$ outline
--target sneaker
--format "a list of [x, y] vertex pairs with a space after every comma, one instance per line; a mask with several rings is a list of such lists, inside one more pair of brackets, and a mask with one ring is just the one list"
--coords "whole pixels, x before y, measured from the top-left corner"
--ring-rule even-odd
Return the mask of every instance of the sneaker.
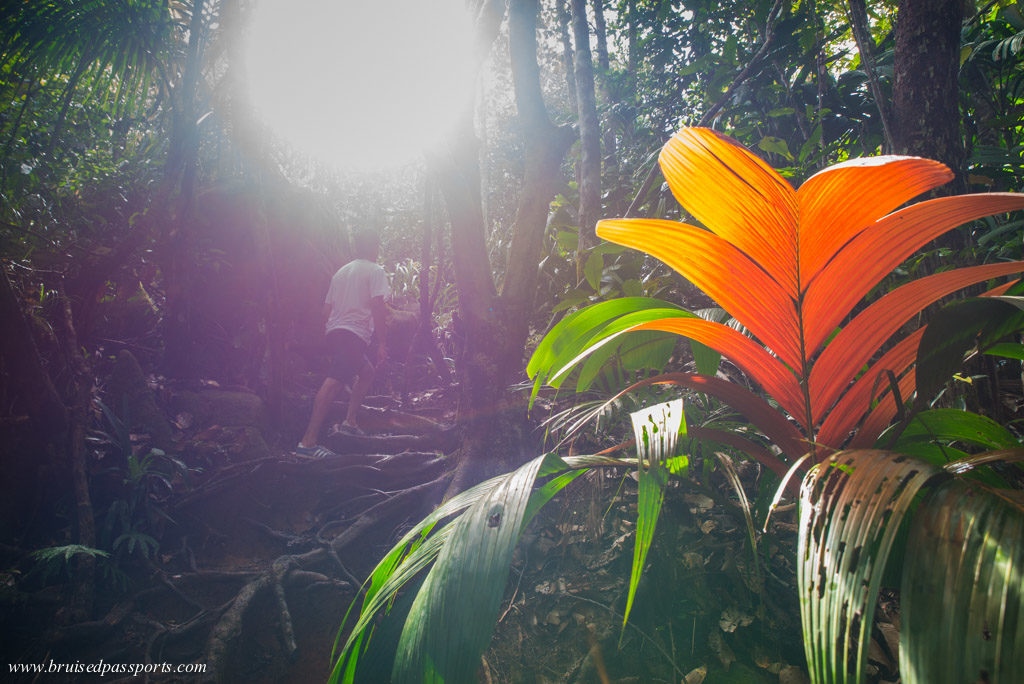
[[329, 457], [335, 457], [339, 455], [328, 448], [319, 445], [311, 447], [307, 447], [300, 444], [295, 447], [294, 452], [297, 455], [309, 458], [321, 459]]

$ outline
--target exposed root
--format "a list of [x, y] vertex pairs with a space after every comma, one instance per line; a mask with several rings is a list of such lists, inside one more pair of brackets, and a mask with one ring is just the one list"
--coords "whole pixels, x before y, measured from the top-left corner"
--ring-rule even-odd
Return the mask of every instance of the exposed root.
[[399, 505], [426, 498], [431, 495], [436, 495], [447, 485], [451, 475], [447, 473], [434, 480], [405, 490], [388, 499], [377, 504], [368, 509], [351, 525], [331, 541], [330, 546], [335, 553], [339, 553], [365, 533], [388, 518], [394, 515]]
[[289, 660], [293, 660], [297, 650], [292, 619], [285, 595], [283, 583], [283, 577], [290, 569], [294, 561], [286, 558], [282, 563], [280, 559], [274, 563], [273, 573], [274, 577], [272, 585], [280, 614], [280, 620], [283, 639]]

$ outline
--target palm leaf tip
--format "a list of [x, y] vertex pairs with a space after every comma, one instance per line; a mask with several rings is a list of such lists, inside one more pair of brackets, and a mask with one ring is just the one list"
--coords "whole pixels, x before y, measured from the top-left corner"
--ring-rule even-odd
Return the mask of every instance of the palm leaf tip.
[[646, 557], [650, 548], [664, 498], [664, 489], [667, 478], [665, 462], [675, 454], [679, 436], [686, 431], [682, 399], [677, 399], [633, 412], [631, 416], [638, 455], [638, 514], [633, 561], [626, 605], [623, 618], [623, 629], [628, 620]]
[[659, 161], [668, 185], [681, 205], [711, 231], [750, 257], [786, 290], [795, 296], [797, 287], [797, 239], [798, 211], [795, 191], [789, 183], [759, 157], [726, 136], [706, 128], [686, 128], [677, 133], [663, 148]]

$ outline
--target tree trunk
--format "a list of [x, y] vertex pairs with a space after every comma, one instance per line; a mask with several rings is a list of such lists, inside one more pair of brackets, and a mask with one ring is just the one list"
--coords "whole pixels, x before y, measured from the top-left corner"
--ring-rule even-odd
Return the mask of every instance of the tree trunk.
[[[421, 240], [419, 302], [420, 313], [418, 326], [412, 346], [413, 350], [427, 354], [434, 363], [435, 370], [444, 386], [450, 385], [452, 378], [434, 335], [432, 322], [435, 299], [431, 297], [430, 276], [430, 266], [433, 261], [431, 246], [435, 228], [435, 190], [428, 177], [425, 183], [424, 194], [424, 219]], [[410, 375], [411, 363], [407, 359], [403, 391], [406, 395], [410, 386]], [[439, 249], [436, 272], [438, 283], [441, 279], [441, 255]]]
[[580, 165], [580, 180], [579, 233], [577, 257], [577, 280], [581, 280], [583, 265], [583, 255], [586, 247], [595, 240], [591, 237], [600, 214], [601, 187], [600, 127], [596, 104], [595, 85], [586, 8], [586, 0], [570, 0], [575, 46], [575, 65], [581, 148]]
[[849, 0], [850, 18], [852, 30], [860, 55], [860, 60], [869, 80], [869, 84], [880, 116], [885, 142], [884, 153], [890, 153], [893, 147], [893, 140], [890, 123], [889, 106], [882, 90], [879, 76], [876, 69], [874, 54], [875, 44], [868, 28], [867, 11], [865, 0]]
[[[67, 466], [70, 473], [76, 508], [77, 542], [83, 546], [96, 547], [96, 530], [94, 513], [90, 498], [87, 458], [86, 430], [89, 423], [94, 375], [82, 352], [72, 319], [72, 309], [67, 298], [62, 299], [62, 322], [66, 362], [70, 376], [68, 395], [71, 406], [67, 448]], [[69, 624], [85, 621], [91, 616], [95, 595], [95, 577], [96, 565], [94, 556], [78, 554], [73, 565], [74, 580], [70, 597], [64, 611], [59, 614], [58, 621]]]
[[943, 188], [945, 193], [956, 194], [966, 191], [963, 144], [961, 135], [958, 96], [960, 34], [963, 17], [962, 0], [901, 0], [898, 10], [895, 34], [895, 72], [893, 102], [893, 133], [895, 153], [920, 156], [944, 162], [956, 175], [956, 179]]
[[4, 406], [13, 409], [15, 420], [21, 414], [34, 423], [42, 434], [59, 432], [67, 426], [67, 412], [60, 397], [44, 367], [30, 327], [16, 293], [7, 275], [6, 268], [0, 267], [0, 320], [4, 321], [4, 332], [0, 337], [0, 371], [3, 375], [4, 395]]
[[517, 208], [502, 295], [513, 330], [512, 344], [518, 348], [518, 360], [522, 362], [522, 350], [528, 333], [527, 324], [533, 309], [537, 277], [549, 207], [560, 179], [560, 165], [575, 136], [570, 126], [558, 127], [551, 122], [543, 100], [537, 56], [536, 24], [538, 0], [516, 0], [510, 4], [510, 49], [516, 102], [525, 144], [525, 177]]
[[627, 77], [628, 93], [631, 101], [635, 102], [637, 93], [637, 75], [641, 60], [637, 25], [638, 21], [636, 0], [626, 0], [627, 62]]
[[556, 0], [556, 6], [559, 28], [559, 35], [563, 46], [562, 56], [563, 66], [565, 73], [569, 104], [572, 111], [578, 111], [576, 88], [576, 83], [574, 65], [574, 54], [570, 31], [570, 15], [567, 4], [570, 0]]
[[559, 166], [573, 136], [551, 124], [542, 100], [536, 54], [536, 26], [537, 0], [512, 0], [509, 9], [509, 38], [516, 100], [526, 148], [524, 185], [517, 209], [502, 296], [496, 292], [486, 253], [479, 183], [477, 144], [469, 113], [463, 117], [461, 136], [453, 140], [446, 154], [435, 159], [435, 168], [442, 193], [446, 199], [452, 232], [452, 248], [459, 298], [463, 347], [457, 370], [460, 382], [459, 420], [464, 434], [456, 474], [449, 492], [460, 490], [496, 473], [508, 470], [534, 454], [529, 446], [523, 399], [508, 392], [508, 386], [522, 373], [524, 348], [536, 285], [536, 276], [548, 209], [557, 184]]
[[[57, 502], [67, 493], [66, 468], [55, 452], [61, 448], [59, 436], [68, 430], [69, 416], [62, 399], [54, 385], [38, 350], [33, 332], [20, 300], [8, 277], [6, 267], [0, 265], [0, 321], [4, 321], [4, 330], [0, 337], [0, 397], [4, 411], [0, 418], [0, 440], [3, 444], [0, 461], [4, 476], [0, 490], [0, 510], [9, 533], [22, 533], [42, 501]], [[34, 458], [11, 458], [18, 454], [35, 454]]]
[[[164, 365], [171, 376], [188, 376], [192, 372], [194, 343], [190, 305], [193, 294], [190, 287], [194, 244], [194, 237], [190, 219], [194, 199], [195, 159], [198, 149], [198, 132], [195, 113], [195, 101], [200, 73], [204, 0], [194, 0], [190, 25], [187, 60], [182, 82], [178, 86], [172, 116], [172, 126], [162, 188], [151, 210], [155, 214], [153, 220], [163, 225], [164, 231], [160, 248], [161, 266], [165, 284], [166, 306], [163, 336], [165, 344]], [[170, 199], [176, 188], [180, 189], [176, 210], [172, 212]]]
[[[607, 36], [607, 27], [603, 0], [592, 0], [595, 23], [595, 46], [597, 55], [598, 73], [597, 81], [603, 102], [606, 107], [615, 104], [612, 94], [608, 87], [609, 82], [610, 64]], [[606, 114], [606, 123], [602, 143], [604, 150], [605, 167], [616, 166], [614, 126], [610, 125], [611, 114]]]

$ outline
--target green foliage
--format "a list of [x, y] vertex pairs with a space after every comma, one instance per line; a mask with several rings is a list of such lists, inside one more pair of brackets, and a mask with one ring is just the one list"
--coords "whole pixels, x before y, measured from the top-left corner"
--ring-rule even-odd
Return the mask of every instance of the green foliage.
[[919, 406], [932, 399], [947, 382], [954, 372], [962, 367], [965, 355], [971, 352], [986, 351], [1007, 337], [1024, 329], [1024, 297], [1007, 295], [992, 297], [971, 298], [951, 303], [945, 307], [930, 320], [919, 345], [918, 361], [916, 367]]
[[30, 577], [36, 579], [42, 584], [46, 584], [52, 579], [70, 580], [74, 578], [72, 564], [76, 558], [87, 557], [97, 560], [97, 568], [108, 585], [122, 591], [127, 591], [129, 584], [129, 577], [119, 566], [110, 552], [97, 548], [76, 544], [69, 544], [35, 550], [29, 555], [37, 563], [26, 576], [26, 580]]
[[[399, 590], [434, 562], [403, 626], [392, 678], [398, 681], [437, 681], [439, 676], [452, 681], [465, 681], [461, 674], [474, 672], [494, 625], [512, 551], [525, 525], [549, 499], [592, 466], [629, 463], [617, 459], [589, 456], [561, 458], [548, 454], [537, 457], [514, 472], [491, 479], [450, 499], [412, 529], [384, 557], [371, 574], [358, 617], [341, 650], [335, 649], [335, 663], [329, 682], [355, 682], [370, 645], [375, 617], [390, 607]], [[435, 531], [436, 526], [454, 514], [460, 516]], [[338, 635], [339, 641], [348, 618], [347, 614]], [[538, 478], [546, 481], [535, 487]], [[439, 602], [435, 595], [447, 598]]]
[[909, 684], [942, 684], [978, 679], [996, 684], [1016, 681], [1024, 670], [1024, 628], [1020, 627], [1024, 611], [1024, 547], [1019, 543], [1024, 536], [1024, 508], [1019, 496], [956, 479], [939, 488], [914, 519], [908, 542], [901, 594], [902, 626], [900, 636], [901, 679]]
[[[433, 562], [406, 615], [398, 616], [402, 626], [391, 676], [392, 681], [467, 681], [476, 671], [480, 656], [490, 639], [508, 573], [512, 552], [524, 528], [544, 504], [590, 467], [602, 465], [631, 465], [632, 461], [592, 456], [560, 458], [548, 453], [533, 460], [512, 473], [494, 478], [451, 499], [407, 533], [372, 572], [357, 621], [337, 656], [330, 682], [356, 682], [368, 657], [375, 615], [397, 609], [396, 593]], [[623, 627], [628, 619], [663, 501], [669, 470], [685, 475], [685, 457], [679, 457], [677, 448], [686, 431], [682, 401], [677, 399], [632, 414], [637, 441], [637, 474], [640, 485], [636, 540]], [[435, 531], [436, 525], [453, 515], [459, 516]]]
[[556, 314], [583, 305], [619, 296], [655, 295], [664, 288], [664, 280], [652, 272], [645, 273], [643, 257], [613, 244], [605, 243], [590, 246], [579, 255], [579, 228], [574, 220], [576, 196], [558, 195], [552, 203], [545, 240], [545, 252], [539, 265], [542, 277], [538, 285], [544, 301], [553, 302], [551, 313]]
[[694, 317], [692, 313], [666, 301], [643, 297], [627, 297], [598, 303], [569, 315], [552, 328], [533, 352], [527, 366], [527, 375], [535, 381], [531, 398], [535, 398], [542, 384], [549, 384], [557, 388], [565, 381], [573, 367], [582, 359], [581, 350], [601, 346], [582, 366], [577, 376], [576, 391], [581, 392], [589, 388], [599, 373], [611, 361], [617, 370], [630, 371], [662, 368], [674, 350], [675, 336], [665, 333], [621, 335], [622, 331], [643, 321], [675, 317]]
[[[80, 204], [88, 206], [97, 200], [108, 206], [127, 199], [125, 188], [146, 182], [161, 140], [153, 114], [160, 95], [169, 96], [166, 75], [172, 72], [169, 63], [182, 35], [166, 3], [149, 0], [134, 2], [97, 2], [93, 0], [68, 0], [60, 3], [33, 1], [6, 3], [0, 8], [0, 41], [5, 47], [0, 64], [0, 144], [5, 152], [0, 157], [0, 209], [6, 222], [20, 226], [53, 225]], [[70, 230], [81, 227], [71, 222]]]
[[[939, 469], [924, 463], [883, 452], [862, 451], [840, 453], [815, 466], [805, 479], [801, 488], [799, 566], [798, 576], [805, 649], [813, 682], [859, 682], [864, 680], [868, 646], [878, 591], [888, 556], [903, 518], [909, 511], [917, 493]], [[848, 643], [854, 652], [848, 656]]]
[[942, 468], [894, 451], [845, 451], [816, 466], [805, 479], [801, 492], [799, 584], [805, 647], [814, 682], [863, 682], [875, 604], [890, 553], [896, 549], [903, 556], [897, 534], [907, 518], [912, 519], [902, 572], [900, 653], [901, 677], [911, 682], [1011, 681], [1024, 665], [1020, 570], [1022, 558], [1018, 543], [1024, 521], [1024, 510], [1012, 493], [959, 479], [949, 480], [948, 473], [962, 473], [998, 458], [1022, 459], [1024, 449], [956, 461]]
[[61, 560], [65, 563], [69, 562], [72, 557], [77, 554], [83, 554], [95, 557], [109, 557], [108, 553], [102, 550], [77, 544], [70, 544], [61, 546], [43, 548], [33, 551], [30, 555], [40, 562], [47, 563]]
[[626, 606], [623, 612], [623, 635], [634, 601], [636, 592], [664, 500], [664, 492], [669, 472], [668, 462], [677, 456], [677, 446], [681, 436], [685, 436], [686, 426], [682, 399], [677, 399], [631, 413], [637, 453], [638, 496], [636, 533], [632, 568], [629, 581]]
[[105, 559], [111, 556], [108, 552], [95, 548], [78, 544], [63, 545], [38, 549], [31, 552], [30, 557], [38, 563], [32, 572], [40, 572], [40, 581], [44, 584], [51, 576], [67, 574], [70, 578], [70, 567], [73, 559], [79, 555], [88, 557]]
[[[164, 69], [160, 59], [166, 58], [176, 26], [166, 3], [156, 0], [125, 2], [97, 2], [93, 0], [67, 0], [57, 3], [32, 1], [5, 4], [0, 13], [0, 38], [5, 46], [5, 60], [44, 74], [73, 74], [88, 84], [91, 98], [105, 101], [111, 99], [114, 110], [138, 108], [148, 96], [151, 75]], [[74, 88], [72, 80], [67, 88]]]
[[158, 538], [164, 525], [175, 522], [163, 508], [162, 502], [174, 490], [176, 480], [188, 485], [190, 470], [184, 462], [156, 448], [151, 448], [140, 457], [136, 453], [126, 423], [117, 416], [102, 402], [97, 403], [113, 432], [113, 436], [95, 430], [92, 439], [94, 443], [111, 445], [122, 464], [108, 469], [107, 473], [119, 478], [122, 486], [119, 496], [110, 502], [102, 518], [100, 538], [105, 546], [115, 552], [119, 558], [130, 558], [136, 553], [148, 559], [159, 550]]
[[467, 510], [459, 519], [413, 603], [399, 642], [392, 678], [396, 682], [454, 682], [471, 680], [478, 667], [479, 656], [488, 644], [498, 612], [500, 600], [508, 575], [512, 552], [521, 532], [537, 474], [546, 458], [538, 457], [509, 476]]

